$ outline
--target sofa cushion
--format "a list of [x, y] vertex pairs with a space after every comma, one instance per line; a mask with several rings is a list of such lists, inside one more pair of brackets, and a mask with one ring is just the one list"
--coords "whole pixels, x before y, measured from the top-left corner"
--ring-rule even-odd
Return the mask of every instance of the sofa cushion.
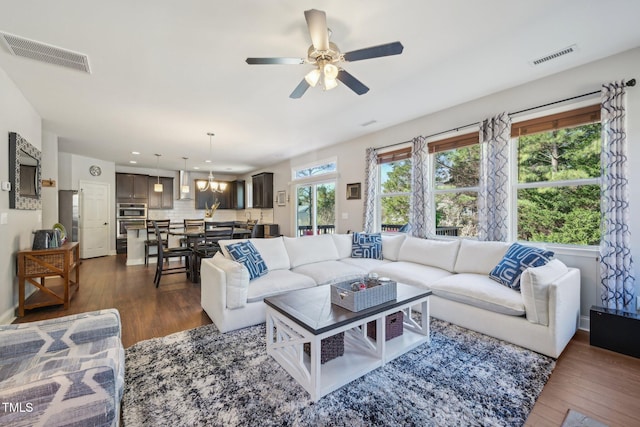
[[343, 278], [352, 278], [355, 276], [362, 276], [368, 272], [357, 266], [345, 263], [335, 260], [325, 261], [315, 263], [302, 265], [292, 269], [293, 272], [310, 277], [317, 285], [327, 284]]
[[454, 269], [455, 273], [475, 273], [488, 275], [491, 271], [502, 259], [509, 248], [509, 244], [504, 242], [482, 241], [467, 239], [462, 239], [460, 245]]
[[529, 267], [537, 267], [545, 265], [554, 256], [554, 252], [535, 247], [522, 245], [516, 242], [511, 245], [502, 259], [489, 274], [490, 278], [503, 285], [516, 290], [520, 290], [520, 277], [523, 271]]
[[519, 292], [499, 284], [492, 280], [486, 275], [478, 274], [463, 273], [448, 276], [432, 283], [430, 287], [434, 295], [451, 300], [456, 301], [483, 309], [503, 314], [517, 316], [521, 316], [525, 314], [525, 308], [522, 296]]
[[266, 264], [260, 254], [255, 247], [250, 241], [243, 241], [245, 242], [234, 243], [227, 246], [227, 249], [231, 257], [234, 260], [244, 265], [248, 271], [250, 280], [252, 280], [258, 277], [265, 275], [268, 271]]
[[520, 283], [520, 288], [526, 311], [526, 317], [530, 322], [543, 325], [548, 326], [549, 322], [549, 311], [548, 290], [549, 286], [556, 279], [562, 276], [568, 272], [568, 268], [560, 260], [554, 259], [545, 265], [538, 267], [528, 268], [522, 273]]
[[382, 245], [383, 259], [387, 259], [393, 261], [397, 261], [400, 249], [401, 246], [407, 236], [405, 233], [400, 233], [398, 234], [382, 234]]
[[355, 232], [352, 236], [352, 245], [351, 258], [359, 258], [382, 259], [382, 239], [380, 233], [363, 233]]
[[381, 266], [392, 262], [385, 259], [381, 260], [366, 258], [343, 258], [337, 261], [354, 266], [355, 266], [363, 270], [367, 273]]
[[338, 253], [338, 259], [348, 258], [351, 257], [352, 243], [352, 236], [349, 234], [331, 234]]
[[405, 261], [417, 263], [442, 269], [453, 272], [460, 242], [457, 240], [451, 241], [424, 239], [413, 237], [407, 237], [400, 248], [398, 257], [398, 261]]
[[248, 270], [241, 264], [231, 259], [225, 257], [218, 251], [211, 260], [203, 260], [203, 262], [210, 262], [222, 270], [223, 270], [226, 276], [226, 308], [233, 309], [244, 307], [247, 301], [247, 294], [250, 280]]
[[374, 268], [371, 272], [376, 273], [381, 277], [388, 277], [399, 282], [428, 288], [430, 284], [439, 279], [453, 274], [445, 270], [439, 268], [411, 262], [398, 261], [384, 264]]
[[290, 267], [290, 260], [282, 237], [276, 238], [262, 238], [250, 239], [250, 241], [258, 251], [264, 260], [266, 265], [269, 270], [283, 269], [288, 270]]
[[290, 261], [290, 267], [294, 268], [301, 265], [314, 263], [331, 260], [337, 260], [339, 257], [338, 252], [331, 235], [325, 234], [326, 235], [306, 236], [295, 238], [283, 237], [284, 242]]
[[274, 270], [265, 275], [253, 280], [248, 288], [247, 299], [245, 300], [249, 303], [261, 301], [267, 297], [290, 291], [312, 287], [317, 285], [310, 277], [292, 272], [288, 270]]

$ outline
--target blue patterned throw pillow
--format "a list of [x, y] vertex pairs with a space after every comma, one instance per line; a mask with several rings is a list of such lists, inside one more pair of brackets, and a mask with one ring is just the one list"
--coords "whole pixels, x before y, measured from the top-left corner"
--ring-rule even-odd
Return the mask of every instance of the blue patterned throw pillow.
[[529, 267], [537, 267], [545, 265], [553, 258], [554, 252], [517, 243], [513, 243], [497, 266], [490, 272], [489, 277], [494, 280], [508, 287], [518, 291], [520, 290], [520, 277], [522, 272]]
[[253, 244], [249, 241], [234, 243], [226, 246], [229, 255], [236, 261], [244, 265], [249, 272], [249, 281], [268, 273], [268, 269], [262, 257]]
[[353, 233], [352, 242], [352, 247], [351, 258], [363, 258], [382, 259], [382, 241], [380, 233], [359, 233]]

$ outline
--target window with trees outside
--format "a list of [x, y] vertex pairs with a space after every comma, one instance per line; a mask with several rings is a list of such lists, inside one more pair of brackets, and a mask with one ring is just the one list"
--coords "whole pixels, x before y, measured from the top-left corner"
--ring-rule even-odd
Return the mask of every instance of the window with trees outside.
[[411, 185], [411, 147], [401, 149], [384, 153], [378, 154], [378, 168], [380, 175], [380, 204], [380, 218], [382, 231], [406, 231], [409, 220], [409, 209]]
[[600, 105], [596, 105], [512, 125], [512, 136], [517, 144], [517, 240], [582, 245], [598, 245], [600, 241], [600, 175], [601, 132]]
[[436, 234], [441, 235], [467, 237], [478, 237], [478, 207], [477, 203], [479, 186], [480, 162], [480, 149], [478, 133], [472, 133], [429, 143], [429, 151], [434, 155], [434, 197]]
[[293, 169], [292, 174], [294, 181], [300, 181], [296, 186], [296, 204], [297, 208], [296, 215], [297, 232], [298, 236], [317, 234], [331, 234], [335, 232], [335, 192], [336, 182], [329, 177], [337, 171], [337, 161], [332, 160], [319, 164]]

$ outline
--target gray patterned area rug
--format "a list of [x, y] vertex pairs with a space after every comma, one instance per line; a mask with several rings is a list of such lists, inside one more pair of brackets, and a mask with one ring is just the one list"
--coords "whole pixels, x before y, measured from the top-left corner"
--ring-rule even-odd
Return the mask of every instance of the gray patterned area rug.
[[351, 426], [514, 426], [523, 425], [537, 398], [556, 364], [554, 360], [536, 353], [432, 318], [431, 344], [421, 346], [313, 403], [304, 389], [266, 353], [265, 324], [223, 334], [212, 325], [138, 343], [126, 350], [126, 366], [125, 389], [122, 406], [124, 426]]

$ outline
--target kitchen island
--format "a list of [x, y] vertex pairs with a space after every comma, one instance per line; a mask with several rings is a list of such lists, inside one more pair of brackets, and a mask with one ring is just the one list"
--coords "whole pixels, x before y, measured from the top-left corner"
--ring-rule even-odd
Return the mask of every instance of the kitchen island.
[[[145, 263], [145, 242], [147, 239], [147, 231], [145, 226], [132, 226], [127, 228], [127, 259], [126, 266], [137, 265], [141, 265]], [[183, 222], [173, 222], [170, 224], [169, 247], [175, 247], [180, 246], [180, 241], [182, 237], [181, 233], [184, 229]], [[234, 238], [241, 238], [248, 237], [251, 232], [247, 227], [247, 223], [243, 222], [238, 222], [234, 231]], [[156, 254], [156, 247], [149, 247], [150, 254]], [[149, 258], [149, 263], [156, 263], [157, 258], [154, 256]], [[209, 222], [206, 224], [216, 224], [216, 222]]]

